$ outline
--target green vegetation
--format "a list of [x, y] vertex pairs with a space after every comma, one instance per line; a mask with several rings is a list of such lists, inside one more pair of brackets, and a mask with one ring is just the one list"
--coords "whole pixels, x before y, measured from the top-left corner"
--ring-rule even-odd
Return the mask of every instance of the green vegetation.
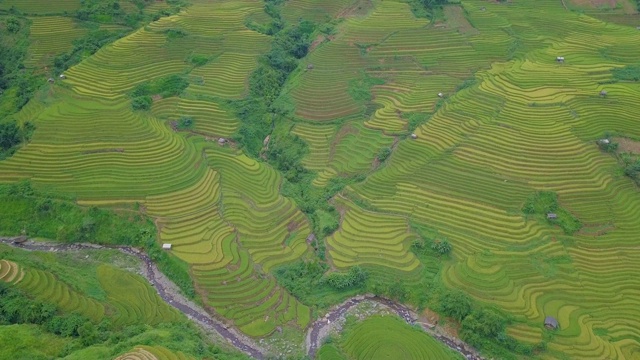
[[393, 358], [412, 359], [463, 359], [460, 355], [447, 348], [421, 330], [408, 325], [398, 318], [393, 316], [375, 316], [358, 323], [351, 319], [338, 340], [331, 341], [322, 346], [318, 353], [318, 359], [322, 360], [331, 359], [389, 359]]
[[[160, 299], [153, 288], [137, 275], [119, 269], [107, 264], [113, 262], [126, 266], [139, 266], [137, 260], [115, 251], [60, 254], [29, 252], [0, 246], [0, 258], [12, 260], [0, 260], [0, 274], [6, 274], [5, 267], [23, 274], [19, 276], [0, 276], [0, 331], [3, 343], [2, 354], [12, 358], [22, 356], [32, 359], [44, 359], [59, 358], [67, 356], [71, 359], [113, 358], [137, 345], [161, 345], [166, 349], [183, 353], [196, 358], [243, 359], [247, 357], [207, 344], [206, 338], [177, 311]], [[99, 306], [104, 309], [97, 317], [84, 315]]]
[[81, 208], [73, 203], [73, 199], [55, 196], [40, 192], [32, 187], [29, 181], [7, 185], [0, 185], [0, 200], [3, 205], [0, 209], [0, 233], [6, 235], [24, 234], [31, 237], [57, 240], [63, 242], [92, 242], [101, 244], [138, 246], [145, 247], [151, 257], [162, 271], [180, 287], [187, 296], [193, 298], [195, 293], [186, 264], [161, 250], [155, 236], [156, 232], [154, 224], [140, 214], [129, 212], [117, 213], [95, 207]]
[[355, 292], [364, 288], [368, 275], [367, 271], [358, 266], [354, 266], [346, 272], [328, 272], [328, 268], [326, 264], [320, 261], [300, 261], [292, 264], [285, 265], [275, 269], [274, 274], [280, 284], [288, 290], [293, 295], [304, 303], [310, 305], [316, 306], [319, 310], [325, 310], [334, 302], [351, 295]]
[[541, 192], [536, 192], [528, 197], [522, 209], [523, 213], [530, 215], [534, 215], [539, 218], [543, 216], [546, 217], [547, 221], [552, 224], [556, 224], [561, 227], [566, 234], [570, 235], [579, 230], [583, 226], [575, 216], [565, 209], [559, 206], [557, 193], [546, 191]]
[[[374, 293], [441, 313], [469, 341], [477, 343], [488, 358], [634, 358], [640, 336], [638, 297], [628, 290], [638, 288], [638, 207], [637, 122], [632, 110], [637, 102], [638, 32], [628, 5], [609, 10], [578, 4], [548, 0], [436, 2], [410, 1], [296, 0], [255, 2], [191, 0], [187, 11], [175, 12], [175, 1], [57, 1], [54, 9], [44, 0], [0, 1], [2, 59], [1, 121], [12, 154], [0, 162], [0, 179], [3, 189], [29, 179], [36, 195], [9, 199], [4, 189], [1, 223], [8, 235], [30, 234], [74, 241], [129, 242], [146, 248], [167, 272], [201, 303], [246, 334], [280, 344], [291, 333], [292, 343], [320, 311], [355, 294]], [[87, 318], [100, 317], [105, 303], [109, 297], [98, 281], [78, 287], [50, 269], [36, 268], [15, 259], [7, 272], [33, 285], [34, 293], [74, 297]], [[593, 144], [609, 130], [618, 147]], [[543, 329], [546, 315], [559, 319], [558, 331]], [[131, 343], [118, 354], [135, 351], [144, 343]], [[172, 243], [171, 251], [161, 251], [160, 243]]]
[[628, 65], [621, 68], [616, 68], [611, 70], [614, 79], [624, 81], [640, 81], [640, 65], [634, 65]]
[[31, 123], [25, 123], [22, 128], [17, 125], [15, 121], [10, 120], [6, 122], [0, 122], [0, 160], [12, 155], [17, 149], [19, 145], [28, 141], [35, 129]]

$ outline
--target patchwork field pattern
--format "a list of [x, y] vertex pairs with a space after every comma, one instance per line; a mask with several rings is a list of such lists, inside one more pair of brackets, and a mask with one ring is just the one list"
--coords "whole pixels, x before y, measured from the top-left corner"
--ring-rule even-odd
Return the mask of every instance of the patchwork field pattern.
[[[379, 281], [416, 281], [426, 266], [408, 250], [418, 235], [410, 228], [412, 223], [435, 229], [453, 245], [453, 255], [439, 275], [446, 286], [462, 289], [481, 303], [502, 308], [515, 319], [508, 334], [531, 344], [542, 340], [544, 316], [556, 317], [561, 327], [550, 338], [544, 358], [631, 359], [640, 352], [640, 253], [638, 246], [640, 199], [637, 186], [622, 174], [615, 159], [599, 150], [595, 141], [609, 132], [638, 140], [640, 84], [612, 81], [611, 69], [638, 63], [640, 34], [637, 29], [565, 9], [559, 0], [495, 2], [470, 0], [444, 12], [449, 21], [416, 18], [405, 1], [291, 0], [283, 4], [283, 16], [291, 22], [304, 16], [320, 22], [327, 16], [341, 18], [331, 35], [322, 35], [287, 83], [281, 100], [293, 106], [293, 131], [310, 145], [304, 165], [317, 173], [313, 186], [323, 187], [334, 177], [359, 175], [364, 179], [331, 200], [341, 213], [340, 228], [325, 240], [331, 268], [341, 270], [360, 264]], [[68, 71], [64, 85], [50, 85], [47, 104], [33, 101], [16, 116], [20, 121], [32, 120], [38, 128], [30, 144], [0, 165], [0, 182], [30, 179], [38, 186], [76, 197], [85, 205], [138, 204], [158, 222], [160, 241], [173, 244], [172, 253], [188, 263], [201, 300], [213, 311], [251, 336], [267, 336], [282, 326], [307, 327], [312, 311], [278, 285], [270, 270], [309, 255], [310, 223], [292, 200], [281, 195], [282, 176], [264, 162], [246, 156], [231, 143], [220, 147], [216, 139], [232, 137], [239, 124], [226, 101], [242, 98], [259, 55], [269, 49], [269, 37], [246, 28], [246, 19], [264, 19], [263, 1], [226, 1], [196, 1], [182, 13], [164, 18], [104, 48]], [[539, 190], [556, 192], [561, 206], [582, 222], [582, 229], [571, 236], [551, 223], [523, 215], [524, 200]], [[150, 112], [132, 112], [128, 93], [138, 84], [172, 74], [184, 75], [191, 85], [178, 97], [155, 99]], [[0, 279], [28, 288], [45, 287], [59, 296], [72, 296], [43, 273], [0, 261]], [[365, 354], [374, 342], [354, 335], [348, 345], [350, 357]], [[194, 130], [175, 133], [169, 124], [183, 116], [194, 118]], [[385, 148], [393, 149], [391, 156], [382, 163], [375, 158]], [[190, 60], [195, 54], [208, 58], [206, 64], [196, 67]], [[131, 285], [137, 299], [145, 299], [145, 289]], [[187, 36], [170, 38], [166, 30], [182, 30]], [[158, 314], [138, 313], [151, 321]], [[417, 113], [424, 120], [412, 122]]]
[[[269, 47], [268, 37], [246, 29], [244, 18], [263, 11], [259, 1], [227, 1], [213, 4], [208, 2], [196, 3], [180, 14], [162, 19], [104, 48], [67, 72], [65, 84], [70, 90], [55, 85], [50, 89], [58, 101], [46, 108], [30, 105], [17, 115], [18, 119], [36, 118], [40, 130], [24, 154], [2, 164], [1, 181], [30, 177], [37, 184], [50, 186], [56, 191], [77, 196], [83, 204], [114, 205], [138, 202], [144, 206], [149, 215], [157, 217], [162, 241], [173, 244], [177, 256], [191, 264], [195, 282], [207, 305], [249, 334], [259, 336], [267, 335], [283, 324], [304, 327], [310, 322], [311, 311], [281, 288], [268, 271], [275, 266], [297, 259], [309, 250], [305, 240], [310, 232], [308, 221], [292, 202], [273, 191], [282, 180], [273, 169], [230, 148], [206, 141], [209, 137], [230, 136], [239, 124], [222, 104], [227, 100], [241, 97], [246, 90], [246, 79], [256, 63], [258, 54]], [[132, 111], [127, 93], [138, 83], [173, 74], [187, 74], [191, 85], [181, 98], [157, 99], [150, 114]], [[194, 117], [195, 131], [205, 137], [182, 136], [173, 132], [168, 123], [182, 116]], [[195, 67], [187, 61], [195, 53], [213, 58], [206, 66]], [[179, 29], [187, 33], [186, 37], [168, 38], [165, 31], [170, 29]], [[234, 66], [238, 61], [245, 61], [236, 69], [220, 69], [220, 66]], [[229, 58], [221, 63], [215, 61], [224, 56]], [[214, 77], [215, 70], [226, 77]]]

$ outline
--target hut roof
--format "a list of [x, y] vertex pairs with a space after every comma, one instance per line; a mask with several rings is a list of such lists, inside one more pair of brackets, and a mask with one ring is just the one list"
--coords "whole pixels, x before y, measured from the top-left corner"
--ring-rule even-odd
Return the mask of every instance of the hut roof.
[[562, 56], [558, 56], [556, 59], [557, 61], [562, 62], [566, 59]]
[[600, 95], [607, 95], [607, 91], [606, 90], [602, 90], [601, 92], [600, 90]]
[[417, 134], [413, 133], [411, 135], [412, 140], [413, 139], [417, 139]]
[[224, 138], [219, 138], [218, 143], [220, 144], [224, 144], [228, 141]]
[[444, 95], [441, 91], [439, 94], [438, 92], [438, 97], [443, 97]]
[[168, 243], [164, 243], [162, 246], [162, 248], [166, 250], [170, 250], [172, 248], [172, 244]]
[[549, 316], [546, 316], [544, 322], [545, 327], [549, 328], [556, 329], [559, 327], [558, 321], [553, 317]]
[[555, 219], [557, 218], [557, 214], [553, 213], [548, 213], [547, 215], [547, 219]]

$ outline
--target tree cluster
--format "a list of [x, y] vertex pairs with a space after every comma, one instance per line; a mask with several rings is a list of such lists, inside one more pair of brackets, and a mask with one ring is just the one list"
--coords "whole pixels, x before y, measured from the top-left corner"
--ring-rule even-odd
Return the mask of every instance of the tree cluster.
[[14, 288], [7, 284], [0, 282], [0, 324], [6, 325], [11, 324], [31, 324], [42, 325], [45, 330], [58, 335], [66, 337], [79, 337], [84, 345], [90, 345], [99, 340], [97, 327], [88, 319], [78, 314], [59, 314], [55, 306], [52, 304], [32, 299], [19, 290]]

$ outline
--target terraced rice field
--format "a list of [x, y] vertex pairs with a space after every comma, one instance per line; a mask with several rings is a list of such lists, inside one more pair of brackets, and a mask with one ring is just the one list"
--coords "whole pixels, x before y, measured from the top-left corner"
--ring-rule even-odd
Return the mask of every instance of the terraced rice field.
[[0, 281], [8, 283], [17, 284], [22, 280], [24, 276], [24, 272], [18, 264], [14, 262], [6, 260], [0, 260]]
[[113, 323], [117, 325], [136, 324], [134, 323], [156, 324], [178, 320], [179, 318], [178, 312], [167, 304], [157, 295], [156, 290], [149, 285], [143, 278], [107, 265], [103, 265], [98, 268], [98, 278], [102, 287], [107, 294], [107, 302], [116, 309], [116, 313], [113, 317]]
[[71, 49], [73, 40], [82, 36], [87, 32], [87, 29], [77, 27], [73, 19], [68, 17], [56, 16], [49, 16], [45, 17], [34, 17], [30, 18], [31, 23], [30, 30], [30, 40], [29, 57], [25, 63], [29, 67], [40, 67], [51, 64], [55, 56], [67, 51]]
[[175, 353], [161, 346], [140, 346], [135, 349], [114, 359], [115, 360], [193, 360], [193, 358], [184, 354], [180, 352]]
[[97, 276], [102, 291], [106, 292], [106, 301], [98, 300], [75, 289], [55, 276], [52, 272], [28, 267], [26, 268], [15, 262], [2, 259], [0, 263], [0, 280], [14, 285], [37, 300], [51, 303], [65, 313], [78, 313], [98, 323], [107, 315], [115, 325], [146, 324], [155, 324], [172, 322], [180, 319], [179, 313], [163, 301], [152, 287], [141, 277], [108, 265], [101, 265], [95, 275], [88, 273], [86, 277]]
[[27, 14], [56, 14], [73, 11], [79, 9], [81, 4], [81, 0], [55, 0], [51, 1], [47, 0], [3, 0], [0, 4], [0, 10], [8, 10], [14, 7], [20, 11]]
[[[340, 228], [325, 240], [330, 267], [341, 270], [362, 264], [376, 281], [416, 282], [426, 266], [408, 248], [419, 235], [408, 226], [412, 223], [436, 229], [453, 244], [453, 253], [438, 276], [447, 287], [462, 289], [481, 304], [498, 306], [515, 319], [508, 333], [527, 344], [542, 340], [544, 316], [555, 316], [560, 323], [541, 358], [632, 359], [640, 352], [640, 297], [638, 236], [640, 201], [636, 184], [622, 176], [615, 159], [599, 150], [595, 143], [606, 131], [640, 139], [638, 122], [640, 87], [637, 82], [612, 82], [611, 69], [638, 63], [640, 34], [635, 27], [608, 23], [587, 14], [565, 10], [559, 0], [496, 2], [470, 0], [446, 11], [449, 21], [415, 18], [405, 1], [290, 0], [282, 7], [284, 19], [340, 17], [333, 34], [315, 46], [286, 84], [283, 98], [293, 105], [293, 131], [310, 145], [304, 164], [317, 173], [312, 185], [323, 188], [332, 177], [362, 175], [367, 177], [332, 200], [341, 212]], [[264, 162], [249, 157], [232, 145], [218, 146], [216, 137], [231, 137], [240, 122], [224, 103], [244, 96], [259, 55], [269, 49], [270, 38], [245, 27], [246, 19], [264, 19], [263, 2], [229, 1], [196, 1], [182, 13], [160, 20], [104, 48], [68, 71], [64, 86], [48, 85], [51, 98], [47, 103], [32, 102], [16, 116], [20, 121], [33, 120], [38, 128], [30, 144], [0, 165], [0, 182], [30, 178], [36, 186], [76, 197], [82, 204], [103, 206], [139, 203], [158, 223], [161, 242], [173, 244], [172, 254], [187, 262], [200, 297], [212, 310], [250, 336], [268, 336], [282, 326], [306, 328], [312, 311], [280, 286], [269, 272], [278, 266], [311, 256], [306, 240], [312, 225], [292, 200], [281, 195], [282, 176]], [[523, 215], [521, 208], [528, 197], [539, 190], [556, 192], [561, 206], [582, 222], [582, 229], [570, 236], [553, 224]], [[184, 74], [191, 84], [181, 96], [155, 100], [151, 112], [132, 112], [127, 93], [139, 83], [173, 74]], [[195, 118], [194, 132], [173, 132], [168, 123], [183, 116]], [[350, 356], [366, 356], [372, 344], [353, 336], [348, 347]], [[36, 286], [46, 275], [26, 268], [19, 286]], [[210, 58], [208, 64], [195, 68], [187, 60], [196, 53]], [[15, 279], [15, 268], [0, 262], [0, 277]], [[418, 112], [429, 119], [410, 130], [409, 116]], [[381, 165], [375, 159], [382, 148], [393, 148], [392, 155]], [[167, 39], [166, 29], [182, 29], [186, 37]], [[370, 79], [379, 79], [366, 89], [372, 97], [354, 96]], [[131, 285], [140, 300], [147, 290]], [[133, 301], [114, 294], [114, 302]], [[154, 322], [157, 314], [139, 313]], [[64, 287], [51, 287], [63, 297]]]
[[318, 354], [318, 360], [361, 359], [369, 359], [373, 360], [384, 359], [431, 359], [435, 360], [448, 359], [462, 359], [462, 357], [438, 342], [422, 331], [408, 325], [398, 318], [391, 316], [374, 316], [353, 326], [340, 341], [337, 347], [330, 344], [322, 347]]

